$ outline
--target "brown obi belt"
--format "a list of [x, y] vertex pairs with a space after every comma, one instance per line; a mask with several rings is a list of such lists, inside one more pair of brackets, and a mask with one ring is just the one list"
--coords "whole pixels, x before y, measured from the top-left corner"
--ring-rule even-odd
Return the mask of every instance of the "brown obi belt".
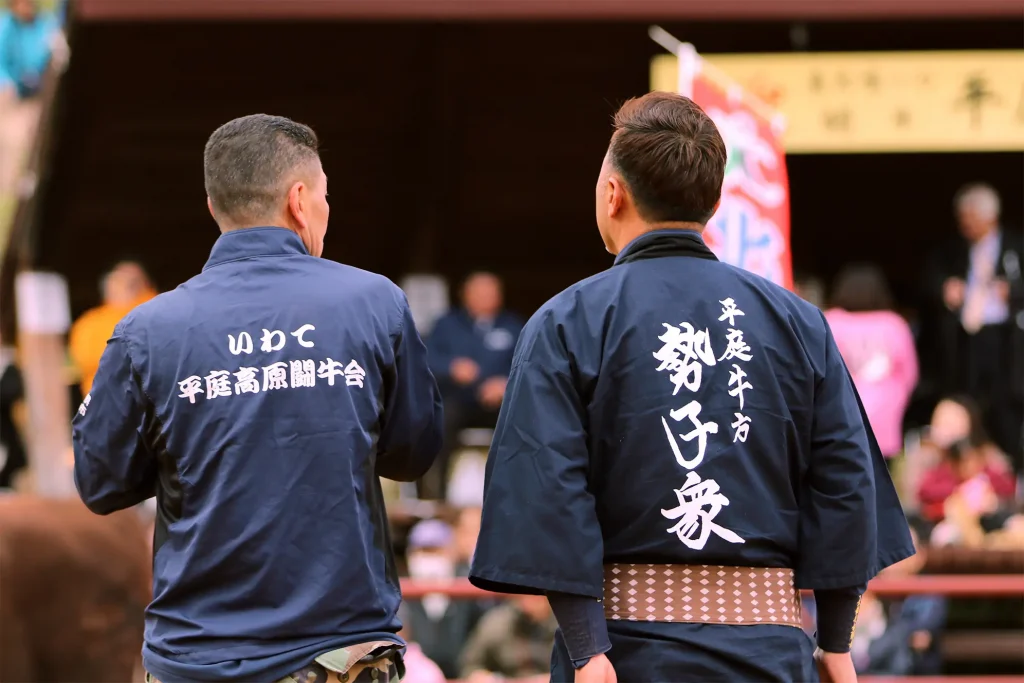
[[604, 595], [605, 616], [611, 620], [721, 624], [732, 625], [773, 624], [802, 628], [801, 596], [794, 585], [794, 570], [783, 568], [761, 568], [691, 565], [612, 564], [605, 566]]

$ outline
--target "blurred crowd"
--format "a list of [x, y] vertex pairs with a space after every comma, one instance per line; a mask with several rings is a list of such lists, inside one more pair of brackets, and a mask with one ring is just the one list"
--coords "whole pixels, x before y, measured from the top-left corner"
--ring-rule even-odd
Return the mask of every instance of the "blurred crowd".
[[[921, 297], [908, 308], [898, 309], [882, 271], [872, 264], [853, 264], [843, 270], [829, 288], [813, 276], [797, 280], [798, 293], [822, 309], [853, 378], [920, 545], [918, 555], [887, 570], [889, 576], [906, 576], [923, 571], [929, 549], [943, 546], [1024, 550], [1024, 510], [1021, 506], [1024, 457], [1024, 234], [1001, 223], [1000, 196], [988, 185], [972, 183], [952, 198], [958, 233], [936, 248], [920, 274]], [[479, 529], [486, 453], [501, 405], [523, 319], [505, 308], [502, 281], [495, 273], [474, 272], [461, 283], [455, 306], [449, 308], [447, 284], [441, 277], [412, 278], [405, 287], [445, 401], [446, 447], [429, 473], [418, 484], [383, 483], [404, 574], [415, 579], [442, 580], [467, 576]], [[486, 683], [503, 679], [546, 680], [556, 623], [545, 598], [525, 596], [503, 601], [458, 600], [439, 594], [407, 601], [403, 607], [404, 636], [412, 643], [407, 660], [410, 680], [438, 682], [451, 678]], [[41, 85], [47, 66], [67, 49], [61, 31], [63, 2], [48, 12], [35, 0], [10, 0], [0, 15], [0, 224], [5, 222], [4, 202], [17, 193], [18, 174], [39, 119]], [[863, 602], [854, 640], [854, 658], [862, 674], [937, 674], [941, 666], [938, 644], [947, 617], [946, 599], [925, 595], [886, 601], [868, 593]], [[71, 406], [87, 394], [106, 342], [120, 318], [158, 293], [143, 264], [128, 261], [115, 264], [100, 280], [100, 304], [76, 319], [68, 339], [68, 356], [78, 379]], [[0, 490], [17, 488], [28, 466], [24, 441], [24, 390], [14, 347], [0, 344]], [[808, 603], [806, 629], [813, 631], [814, 603]]]
[[[966, 186], [953, 200], [960, 233], [937, 250], [922, 276], [926, 294], [911, 322], [898, 311], [882, 271], [871, 264], [844, 268], [830, 289], [811, 279], [798, 282], [798, 293], [822, 308], [854, 380], [919, 542], [919, 555], [888, 570], [890, 576], [921, 572], [930, 548], [945, 546], [1024, 550], [1024, 516], [1020, 498], [1024, 330], [1024, 284], [1021, 277], [1022, 236], [1000, 225], [1000, 199], [989, 186]], [[449, 307], [447, 283], [437, 278], [414, 278], [404, 283], [445, 401], [446, 447], [431, 471], [418, 484], [383, 483], [404, 575], [421, 580], [444, 580], [467, 576], [479, 527], [487, 449], [504, 393], [523, 319], [504, 308], [503, 283], [494, 273], [474, 272], [461, 283], [455, 307]], [[404, 636], [414, 644], [408, 665], [416, 680], [466, 679], [478, 683], [508, 679], [546, 678], [556, 623], [545, 598], [521, 597], [506, 601], [458, 600], [440, 594], [407, 601], [403, 608]], [[863, 604], [854, 642], [855, 659], [862, 672], [881, 674], [937, 674], [941, 665], [938, 647], [948, 606], [941, 596], [915, 596], [893, 602], [867, 594]], [[69, 334], [69, 356], [80, 380], [77, 392], [86, 395], [104, 347], [118, 320], [158, 292], [141, 264], [129, 261], [116, 264], [100, 279], [101, 304], [77, 318]], [[13, 348], [3, 347], [0, 382], [3, 453], [0, 486], [10, 487], [27, 461], [16, 429], [22, 389]], [[806, 629], [813, 632], [814, 605], [807, 602]], [[914, 421], [915, 412], [931, 418]]]
[[883, 273], [872, 265], [852, 265], [839, 274], [825, 312], [838, 345], [851, 372], [907, 512], [930, 545], [1022, 547], [1019, 483], [1022, 474], [1024, 429], [1024, 285], [1021, 274], [1023, 235], [1000, 224], [1000, 196], [988, 185], [974, 184], [964, 187], [953, 200], [959, 235], [936, 249], [922, 274], [923, 293], [913, 326], [896, 311]]

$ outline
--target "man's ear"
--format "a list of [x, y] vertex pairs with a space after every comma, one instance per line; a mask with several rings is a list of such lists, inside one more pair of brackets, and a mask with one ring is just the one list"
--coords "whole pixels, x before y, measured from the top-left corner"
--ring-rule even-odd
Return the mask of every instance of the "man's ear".
[[608, 217], [612, 218], [616, 217], [624, 208], [626, 197], [626, 188], [621, 179], [614, 175], [610, 175], [608, 179], [607, 202]]
[[212, 203], [212, 200], [208, 195], [207, 200], [207, 206], [210, 214], [216, 221], [216, 217]]
[[306, 205], [305, 204], [307, 188], [302, 181], [296, 181], [289, 190], [288, 195], [288, 201], [289, 211], [294, 221], [304, 230], [308, 230], [308, 221], [305, 212]]

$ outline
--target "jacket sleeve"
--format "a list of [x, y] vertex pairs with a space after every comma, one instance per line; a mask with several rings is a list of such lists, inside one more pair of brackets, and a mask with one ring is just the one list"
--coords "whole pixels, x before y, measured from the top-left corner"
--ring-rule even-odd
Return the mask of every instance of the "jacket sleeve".
[[103, 353], [93, 386], [73, 420], [74, 478], [80, 497], [91, 511], [103, 515], [133, 506], [156, 494], [157, 464], [144, 439], [148, 403], [142, 391], [138, 374], [133, 366], [123, 328], [119, 324]]
[[542, 309], [530, 322], [520, 338], [486, 466], [481, 528], [473, 558], [470, 580], [479, 587], [496, 592], [538, 594], [558, 592], [598, 599], [604, 594], [603, 537], [590, 480], [590, 460], [585, 403], [577, 387], [571, 357], [558, 326], [547, 309]]
[[397, 334], [393, 336], [394, 352], [394, 364], [385, 378], [385, 406], [377, 462], [377, 475], [399, 481], [415, 481], [429, 469], [441, 447], [443, 432], [443, 409], [439, 390], [429, 367], [426, 348], [417, 331], [406, 298], [401, 296], [401, 320]]
[[881, 569], [915, 554], [909, 527], [858, 394], [826, 322], [822, 319], [825, 331], [824, 367], [814, 389], [810, 463], [801, 487], [800, 504], [800, 548], [796, 571], [798, 588], [824, 590], [861, 585], [873, 578]]

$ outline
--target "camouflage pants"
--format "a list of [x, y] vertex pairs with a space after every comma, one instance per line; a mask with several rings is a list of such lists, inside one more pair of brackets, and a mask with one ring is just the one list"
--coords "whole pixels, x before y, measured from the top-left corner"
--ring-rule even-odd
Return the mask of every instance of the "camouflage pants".
[[[275, 683], [399, 683], [404, 675], [404, 663], [394, 644], [379, 642], [362, 644], [329, 652], [319, 656], [309, 665], [281, 679]], [[160, 683], [156, 678], [147, 673], [145, 683]]]
[[400, 655], [389, 656], [366, 662], [358, 662], [345, 672], [341, 672], [320, 663], [320, 659], [307, 666], [275, 683], [398, 683], [401, 679], [399, 668], [400, 664]]

